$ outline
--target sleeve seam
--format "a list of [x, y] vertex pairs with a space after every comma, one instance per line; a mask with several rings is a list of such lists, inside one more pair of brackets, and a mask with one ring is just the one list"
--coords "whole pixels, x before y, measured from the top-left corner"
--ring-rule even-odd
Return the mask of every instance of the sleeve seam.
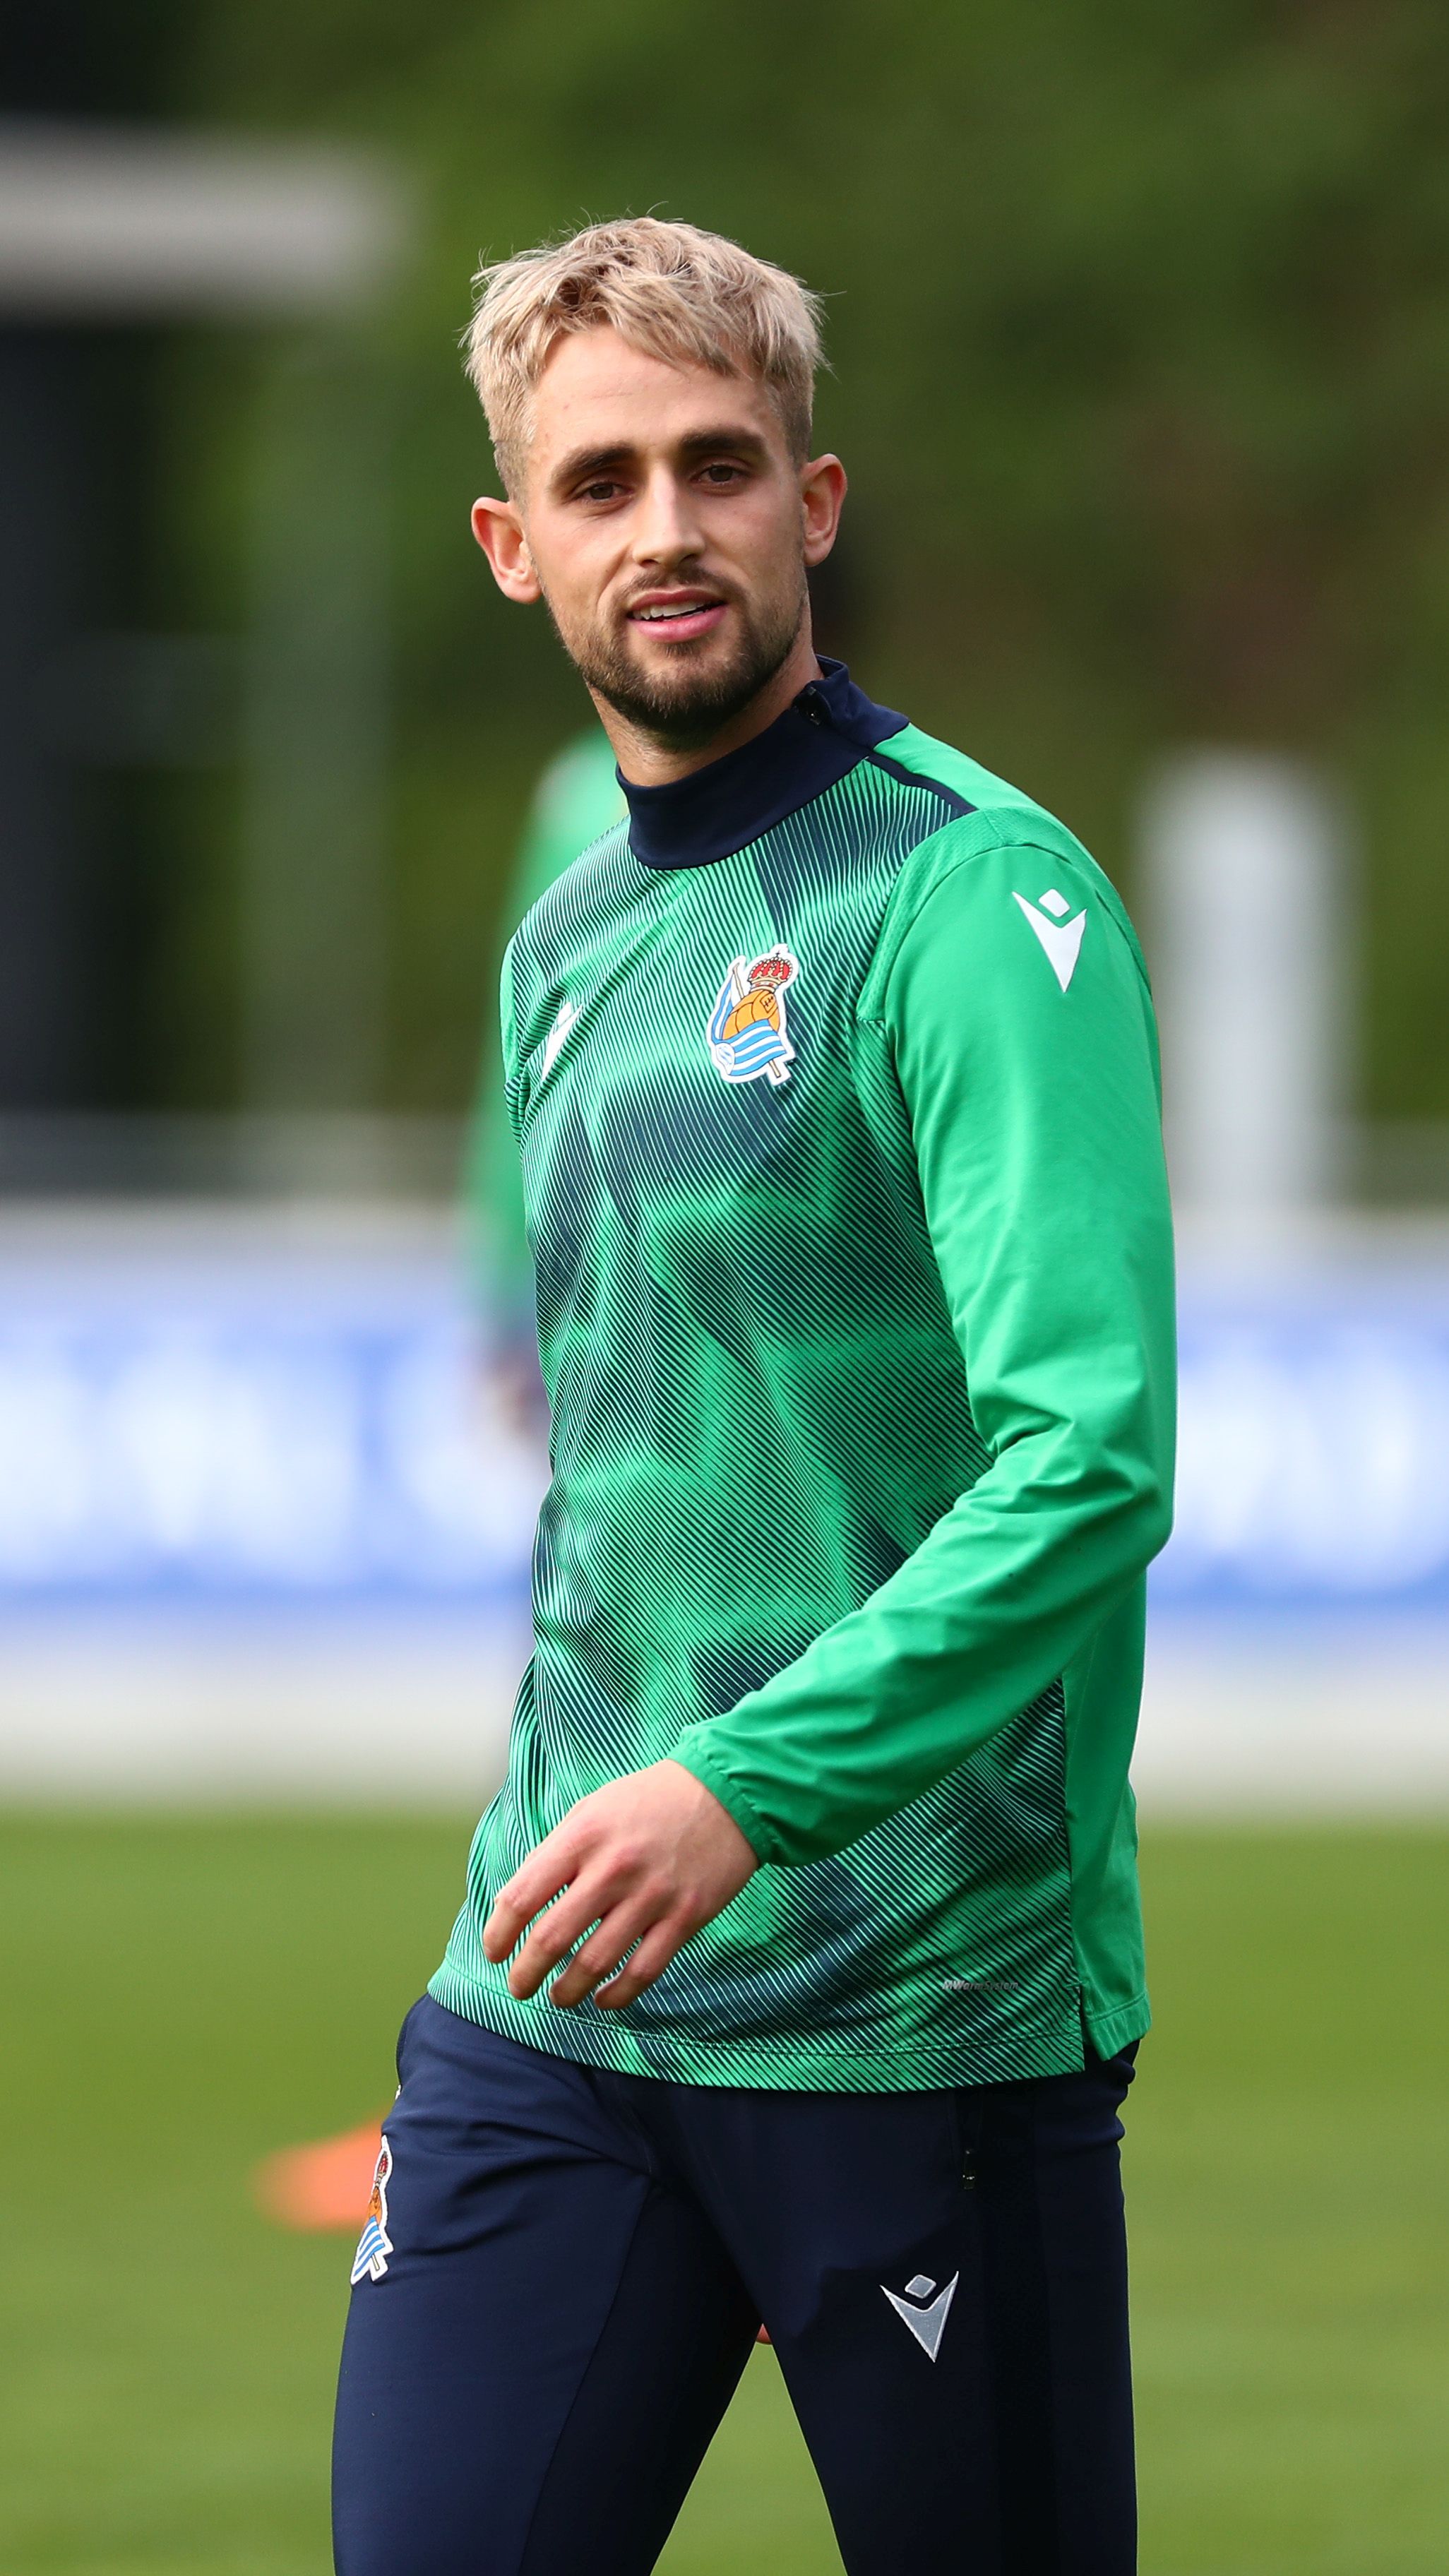
[[[866, 981], [873, 976], [888, 933], [894, 932], [894, 952], [882, 972], [879, 1013], [857, 1009], [856, 1018], [862, 1026], [888, 1030], [887, 1000], [905, 945], [938, 895], [966, 868], [1000, 852], [1032, 851], [1078, 869], [1081, 861], [1049, 840], [1026, 831], [1007, 833], [1001, 830], [994, 816], [985, 817], [993, 826], [996, 836], [989, 845], [961, 852], [950, 859], [920, 895], [906, 918], [897, 924], [894, 919], [894, 892], [879, 934]], [[1123, 932], [1112, 905], [1104, 901], [1098, 886], [1088, 883], [1084, 890], [1092, 895], [1121, 938]], [[1140, 962], [1133, 953], [1133, 963], [1140, 980], [1144, 980]], [[1124, 941], [1132, 955], [1135, 944], [1129, 937]]]
[[[874, 978], [887, 942], [894, 942], [894, 953], [881, 971], [882, 1001], [895, 971], [900, 951], [934, 897], [964, 869], [1002, 850], [1034, 849], [1075, 866], [1076, 861], [1046, 838], [1035, 837], [1027, 830], [1007, 832], [993, 812], [976, 809], [970, 817], [954, 817], [915, 846], [893, 885], [862, 988]], [[917, 897], [909, 911], [905, 911], [900, 891], [902, 878], [925, 849], [965, 819], [990, 829], [990, 842], [954, 853]], [[857, 1010], [856, 1017], [864, 1026], [885, 1026], [884, 1010], [879, 1014]]]

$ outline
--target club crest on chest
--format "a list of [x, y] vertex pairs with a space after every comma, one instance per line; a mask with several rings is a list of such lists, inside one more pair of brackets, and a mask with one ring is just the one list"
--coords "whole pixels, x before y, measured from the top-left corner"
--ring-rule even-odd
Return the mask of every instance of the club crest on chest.
[[795, 1052], [788, 1035], [786, 988], [799, 979], [799, 961], [781, 945], [750, 959], [737, 955], [722, 982], [708, 1022], [707, 1039], [711, 1060], [723, 1081], [743, 1084], [764, 1077], [776, 1088], [786, 1083]]

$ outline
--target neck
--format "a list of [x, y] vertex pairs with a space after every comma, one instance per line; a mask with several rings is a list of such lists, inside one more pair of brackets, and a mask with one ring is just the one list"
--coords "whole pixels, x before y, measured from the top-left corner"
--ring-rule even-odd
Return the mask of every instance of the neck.
[[669, 784], [690, 775], [744, 745], [773, 724], [804, 688], [820, 676], [808, 612], [786, 660], [756, 697], [703, 743], [685, 748], [663, 741], [632, 723], [591, 689], [590, 693], [623, 776], [640, 787]]

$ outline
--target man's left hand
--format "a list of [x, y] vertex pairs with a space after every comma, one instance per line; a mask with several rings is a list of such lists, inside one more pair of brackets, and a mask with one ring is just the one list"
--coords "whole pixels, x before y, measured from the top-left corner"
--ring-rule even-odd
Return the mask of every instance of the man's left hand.
[[505, 1960], [534, 1916], [541, 1916], [507, 1974], [510, 1991], [521, 2001], [536, 1994], [552, 1970], [583, 1941], [548, 1995], [553, 2004], [571, 2007], [591, 1993], [601, 2009], [625, 2006], [658, 1976], [694, 1932], [724, 1909], [758, 1866], [755, 1852], [724, 1806], [683, 1766], [667, 1759], [608, 1784], [578, 1802], [500, 1890], [482, 1936], [485, 1955], [495, 1965]]

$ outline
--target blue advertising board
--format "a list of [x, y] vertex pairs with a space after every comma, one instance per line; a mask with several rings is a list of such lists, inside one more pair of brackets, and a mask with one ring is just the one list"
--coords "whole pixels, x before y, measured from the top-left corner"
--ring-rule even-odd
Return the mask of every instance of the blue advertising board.
[[[449, 1250], [320, 1257], [271, 1245], [248, 1251], [107, 1251], [102, 1242], [81, 1256], [0, 1260], [0, 1595], [14, 1603], [131, 1598], [332, 1603], [516, 1596], [524, 1582], [542, 1474], [537, 1456], [489, 1400]], [[1163, 1608], [1449, 1607], [1449, 1269], [1358, 1261], [1219, 1282], [1188, 1267], [1182, 1298], [1181, 1459], [1176, 1532], [1152, 1579]]]
[[445, 1254], [399, 1258], [360, 1251], [320, 1258], [274, 1249], [241, 1259], [183, 1249], [180, 1255], [0, 1264], [0, 1593], [18, 1599], [173, 1597], [201, 1602], [263, 1596], [287, 1602], [490, 1596], [524, 1586], [542, 1477], [538, 1458], [492, 1407], [477, 1355], [478, 1339]]
[[1181, 1396], [1176, 1525], [1153, 1579], [1158, 1604], [1210, 1609], [1449, 1608], [1449, 1266], [1359, 1260], [1300, 1264], [1244, 1282], [1185, 1274], [1180, 1310]]

